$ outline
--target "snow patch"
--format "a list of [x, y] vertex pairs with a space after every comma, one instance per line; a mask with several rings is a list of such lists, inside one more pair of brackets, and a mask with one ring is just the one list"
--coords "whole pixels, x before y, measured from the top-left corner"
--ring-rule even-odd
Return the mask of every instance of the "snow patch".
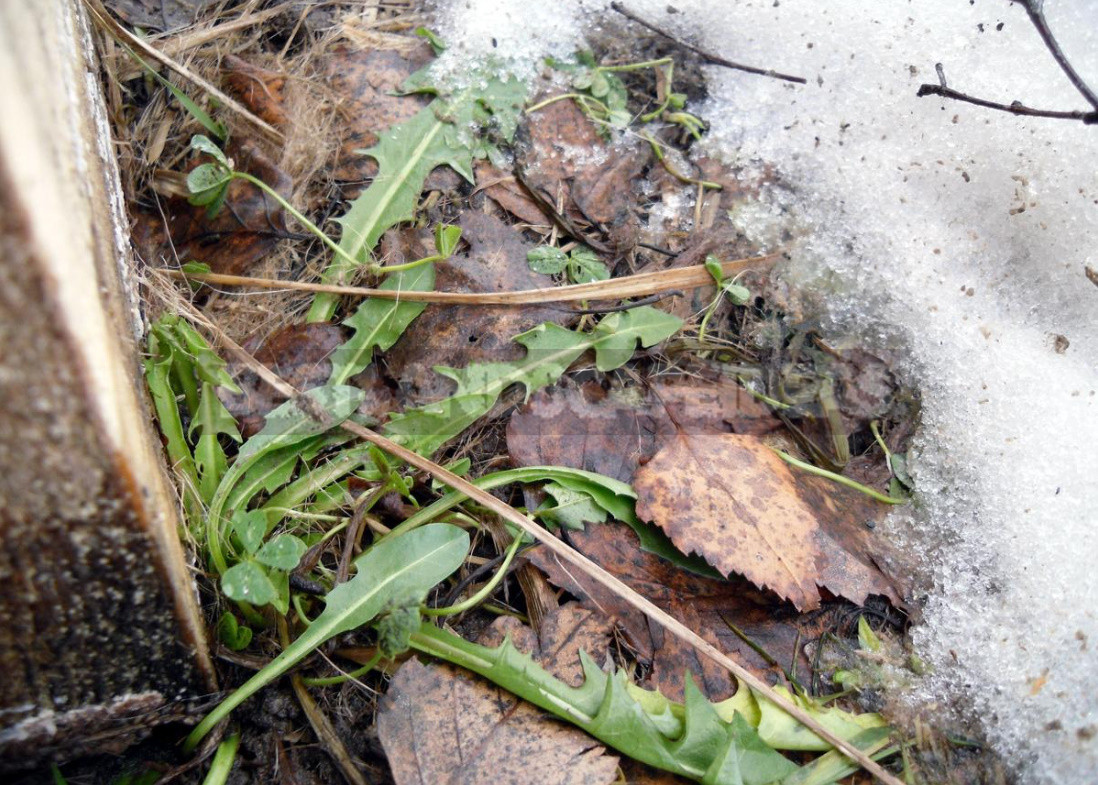
[[[810, 3], [794, 0], [728, 3], [675, 0], [627, 0], [629, 9], [730, 59], [803, 75], [804, 86], [708, 67], [711, 99], [696, 111], [712, 123], [706, 150], [742, 167], [773, 166], [789, 190], [771, 191], [764, 203], [735, 217], [746, 234], [769, 239], [778, 214], [801, 229], [786, 276], [818, 293], [832, 327], [859, 330], [870, 343], [900, 345], [908, 359], [900, 371], [923, 392], [923, 426], [910, 465], [918, 486], [916, 506], [892, 516], [887, 530], [904, 546], [922, 553], [933, 585], [915, 642], [935, 670], [922, 697], [950, 706], [963, 694], [996, 746], [1027, 783], [1089, 782], [1098, 771], [1098, 614], [1098, 457], [1098, 289], [1084, 273], [1098, 267], [1098, 128], [1065, 121], [1022, 118], [933, 97], [915, 98], [920, 83], [937, 81], [934, 63], [941, 62], [952, 87], [985, 98], [1052, 109], [1087, 108], [1056, 66], [1021, 8], [1004, 0]], [[501, 52], [515, 63], [568, 54], [582, 40], [581, 28], [615, 16], [600, 3], [576, 0], [540, 5], [505, 0], [473, 0], [446, 5], [440, 23], [457, 66], [463, 57]], [[1098, 85], [1098, 6], [1091, 0], [1048, 0], [1046, 14], [1067, 55], [1091, 85]]]

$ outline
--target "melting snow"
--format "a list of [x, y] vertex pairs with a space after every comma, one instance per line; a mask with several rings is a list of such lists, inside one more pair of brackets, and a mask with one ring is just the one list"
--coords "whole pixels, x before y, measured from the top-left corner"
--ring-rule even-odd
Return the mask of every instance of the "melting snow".
[[[1098, 457], [1098, 288], [1085, 277], [1086, 266], [1098, 271], [1098, 127], [1054, 120], [1027, 119], [915, 94], [920, 82], [936, 82], [934, 64], [941, 61], [951, 87], [990, 99], [1054, 109], [1088, 108], [1048, 55], [1022, 9], [1003, 0], [809, 3], [799, 0], [723, 3], [671, 0], [628, 0], [628, 8], [731, 59], [804, 75], [809, 85], [795, 86], [717, 68], [706, 68], [712, 98], [698, 112], [713, 124], [707, 147], [737, 164], [774, 166], [791, 190], [767, 194], [768, 202], [736, 216], [745, 232], [765, 239], [777, 220], [797, 222], [802, 238], [786, 275], [822, 294], [831, 325], [861, 331], [871, 342], [901, 346], [909, 359], [901, 370], [923, 393], [923, 425], [911, 466], [919, 487], [916, 508], [894, 515], [889, 532], [906, 547], [921, 551], [933, 585], [915, 643], [936, 670], [922, 698], [951, 706], [962, 695], [1000, 751], [1027, 782], [1072, 783], [1094, 780], [1098, 769]], [[464, 58], [495, 54], [521, 63], [570, 51], [612, 12], [595, 2], [532, 3], [503, 0], [459, 0], [444, 7], [439, 28], [455, 46], [448, 61], [455, 70]], [[1098, 5], [1091, 0], [1048, 0], [1045, 12], [1067, 55], [1092, 86], [1098, 87]]]

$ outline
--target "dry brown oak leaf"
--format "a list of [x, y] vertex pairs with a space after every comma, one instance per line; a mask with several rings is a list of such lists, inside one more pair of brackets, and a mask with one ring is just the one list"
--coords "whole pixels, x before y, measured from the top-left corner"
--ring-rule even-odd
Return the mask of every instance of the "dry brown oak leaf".
[[[627, 525], [616, 523], [589, 523], [584, 530], [568, 530], [564, 535], [574, 548], [731, 656], [764, 682], [783, 676], [783, 668], [791, 667], [800, 673], [808, 673], [812, 666], [801, 643], [820, 637], [848, 607], [845, 603], [828, 603], [819, 611], [802, 614], [785, 604], [776, 605], [771, 594], [756, 588], [743, 578], [713, 579], [690, 573], [653, 554], [641, 550], [638, 537]], [[722, 700], [732, 695], [737, 687], [726, 670], [698, 654], [690, 645], [669, 634], [617, 595], [583, 573], [571, 568], [540, 546], [527, 553], [528, 560], [547, 575], [553, 584], [580, 598], [584, 605], [614, 619], [637, 658], [649, 667], [643, 687], [657, 689], [671, 700], [682, 700], [684, 676], [688, 670], [710, 700]], [[769, 660], [736, 634], [733, 625], [774, 660]]]
[[698, 554], [725, 575], [736, 573], [790, 601], [798, 610], [815, 609], [820, 605], [820, 587], [861, 605], [870, 594], [884, 595], [897, 604], [901, 601], [891, 581], [878, 569], [868, 527], [864, 494], [790, 467], [758, 437], [730, 434], [702, 435], [681, 434], [668, 442], [633, 478], [638, 497], [637, 515], [658, 524], [682, 552]]
[[[424, 665], [414, 658], [401, 666], [392, 680], [378, 715], [378, 732], [397, 785], [477, 785], [488, 782], [498, 785], [603, 785], [616, 781], [619, 758], [606, 754], [605, 748], [586, 734], [480, 678], [448, 665]], [[544, 667], [570, 683], [579, 682], [578, 647], [597, 655], [606, 650], [610, 625], [589, 612], [571, 606], [554, 613], [542, 628], [540, 645], [532, 630], [512, 620], [497, 620], [482, 643], [497, 646], [508, 633], [518, 648], [531, 651]]]

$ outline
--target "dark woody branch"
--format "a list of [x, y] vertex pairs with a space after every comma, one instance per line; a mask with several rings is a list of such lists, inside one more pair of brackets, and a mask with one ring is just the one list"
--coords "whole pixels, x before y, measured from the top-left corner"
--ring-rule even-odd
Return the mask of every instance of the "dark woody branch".
[[923, 84], [918, 88], [917, 97], [934, 95], [1016, 115], [1081, 121], [1085, 124], [1098, 124], [1098, 96], [1081, 78], [1067, 59], [1051, 31], [1043, 12], [1043, 0], [1011, 0], [1021, 4], [1054, 59], [1077, 90], [1091, 104], [1092, 110], [1061, 111], [1036, 109], [1015, 101], [1008, 104], [982, 99], [953, 89], [947, 86], [942, 63], [935, 64], [940, 84]]

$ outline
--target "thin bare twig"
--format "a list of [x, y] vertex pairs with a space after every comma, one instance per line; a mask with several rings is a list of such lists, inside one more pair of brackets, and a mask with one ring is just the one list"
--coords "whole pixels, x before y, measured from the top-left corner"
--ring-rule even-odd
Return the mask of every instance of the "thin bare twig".
[[282, 133], [261, 119], [241, 104], [177, 61], [151, 46], [120, 25], [103, 6], [100, 0], [82, 0], [85, 6], [94, 20], [106, 33], [120, 42], [169, 68], [187, 79], [221, 103], [228, 110], [233, 111], [271, 141], [278, 143], [285, 141]]
[[[866, 754], [825, 727], [807, 712], [792, 702], [699, 635], [588, 558], [506, 503], [442, 466], [355, 422], [345, 421], [340, 427], [378, 447], [398, 459], [428, 474], [518, 527], [540, 543], [557, 558], [582, 571], [673, 635], [736, 676], [742, 684], [775, 705], [887, 785], [904, 785], [897, 777], [887, 771]], [[216, 341], [277, 391], [301, 404], [309, 400], [221, 331], [219, 327], [188, 303], [180, 303], [187, 317], [206, 328]], [[314, 417], [311, 408], [302, 406], [302, 410]]]
[[1067, 59], [1049, 28], [1043, 10], [1043, 0], [1015, 0], [1021, 4], [1056, 62], [1067, 76], [1073, 85], [1094, 109], [1098, 110], [1098, 96], [1081, 78]]
[[756, 67], [734, 62], [705, 50], [673, 35], [629, 11], [621, 2], [611, 2], [611, 8], [632, 21], [669, 40], [681, 47], [697, 54], [709, 63], [744, 72], [799, 84], [806, 84], [806, 79], [798, 76], [789, 75], [773, 70]]
[[[295, 290], [405, 301], [483, 306], [543, 304], [587, 300], [605, 300], [641, 297], [713, 284], [713, 278], [703, 264], [655, 272], [638, 274], [583, 284], [506, 292], [484, 293], [417, 291], [367, 288], [208, 273], [189, 273], [172, 269], [156, 270], [172, 278], [198, 281], [210, 284], [280, 290]], [[723, 275], [730, 276], [748, 269], [771, 265], [782, 253], [776, 252], [768, 255], [722, 263]]]
[[1098, 124], [1098, 96], [1086, 85], [1067, 59], [1051, 31], [1043, 12], [1043, 0], [1011, 0], [1022, 5], [1053, 58], [1077, 90], [1092, 106], [1093, 110], [1063, 111], [1034, 109], [1016, 101], [1006, 104], [979, 98], [948, 87], [941, 62], [935, 66], [939, 81], [938, 85], [924, 83], [918, 88], [917, 97], [934, 95], [1016, 115], [1081, 121], [1085, 124]]

